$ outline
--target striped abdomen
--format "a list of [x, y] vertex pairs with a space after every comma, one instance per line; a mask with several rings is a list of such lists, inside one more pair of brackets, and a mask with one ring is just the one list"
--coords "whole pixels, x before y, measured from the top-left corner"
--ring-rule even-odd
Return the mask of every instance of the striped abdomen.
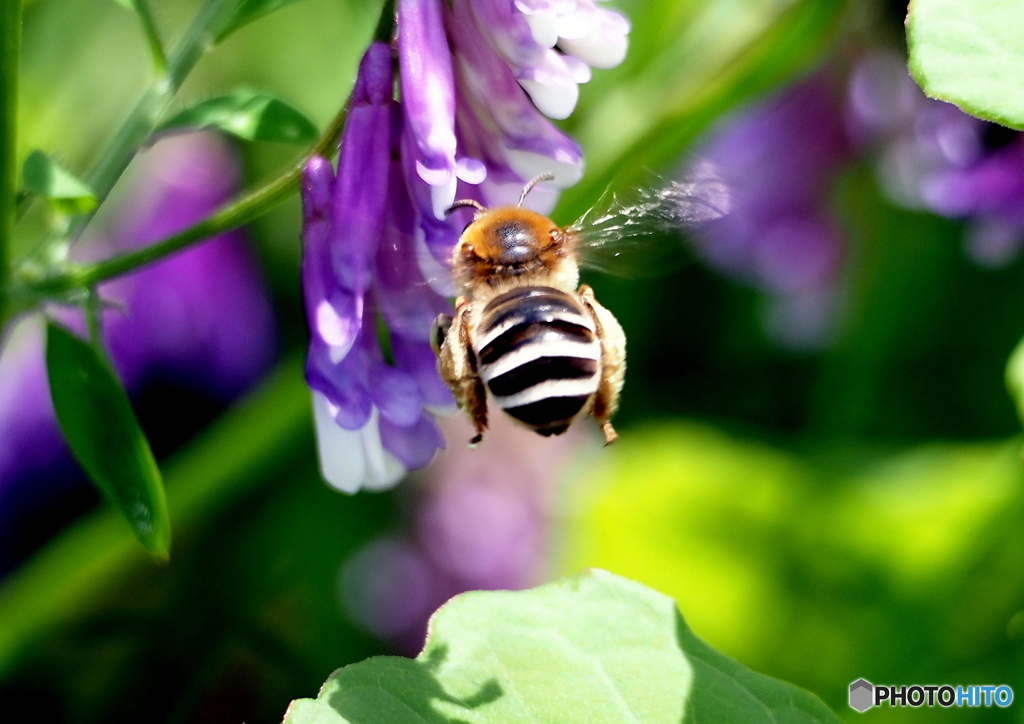
[[596, 392], [599, 386], [601, 349], [591, 315], [572, 295], [550, 287], [525, 287], [510, 291], [491, 300], [483, 310], [474, 338], [479, 374], [499, 407], [543, 435], [561, 434]]

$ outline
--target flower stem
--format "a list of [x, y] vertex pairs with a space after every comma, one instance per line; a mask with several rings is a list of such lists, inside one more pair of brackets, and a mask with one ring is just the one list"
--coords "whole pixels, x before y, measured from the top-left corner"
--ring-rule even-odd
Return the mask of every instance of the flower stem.
[[[221, 17], [225, 0], [207, 0], [174, 50], [167, 64], [167, 72], [158, 76], [137, 104], [86, 180], [101, 205], [138, 150], [148, 138], [164, 113], [178, 89], [201, 57], [213, 43], [216, 23]], [[72, 240], [78, 237], [91, 218], [91, 214], [76, 217], [70, 226], [69, 236]], [[144, 26], [149, 15], [147, 10], [139, 10]], [[133, 4], [139, 9], [146, 5], [141, 0]]]
[[8, 294], [11, 284], [11, 269], [10, 258], [16, 213], [17, 175], [17, 104], [22, 14], [22, 0], [5, 0], [0, 11], [0, 331], [9, 314]]
[[384, 0], [382, 9], [374, 35], [374, 40], [386, 43], [390, 43], [393, 37], [396, 20], [395, 0]]
[[60, 274], [26, 282], [16, 290], [20, 302], [31, 303], [53, 296], [57, 296], [125, 274], [183, 249], [198, 241], [204, 240], [243, 225], [267, 212], [288, 196], [299, 184], [305, 164], [312, 156], [330, 156], [342, 130], [348, 107], [347, 102], [317, 143], [303, 159], [282, 176], [256, 190], [246, 194], [189, 228], [146, 247], [114, 256], [100, 262], [67, 270]]
[[[143, 248], [116, 255], [96, 263], [82, 266], [66, 265], [57, 272], [39, 276], [26, 271], [13, 280], [7, 298], [22, 308], [92, 287], [103, 281], [128, 273], [186, 248], [192, 244], [242, 226], [272, 209], [298, 187], [307, 161], [314, 156], [333, 156], [347, 116], [348, 100], [319, 139], [301, 160], [286, 173], [256, 190], [242, 195], [210, 216], [186, 229]], [[153, 88], [141, 101], [88, 180], [102, 201], [129, 161], [135, 149], [152, 130], [156, 117], [152, 116]], [[208, 0], [184, 39], [180, 42], [170, 63], [168, 82], [175, 89], [213, 38], [211, 31], [220, 17], [218, 11], [221, 0]], [[395, 23], [395, 0], [384, 0], [374, 40], [390, 41]], [[78, 228], [72, 228], [72, 239], [88, 220], [80, 216]]]

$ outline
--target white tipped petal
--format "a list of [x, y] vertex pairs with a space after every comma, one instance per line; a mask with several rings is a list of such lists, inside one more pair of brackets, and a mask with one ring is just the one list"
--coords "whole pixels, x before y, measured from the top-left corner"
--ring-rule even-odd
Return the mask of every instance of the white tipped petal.
[[359, 431], [351, 431], [341, 428], [336, 422], [332, 413], [330, 403], [321, 393], [313, 392], [313, 408], [321, 475], [330, 486], [345, 493], [354, 494], [361, 488], [365, 468]]
[[438, 185], [444, 183], [450, 179], [451, 175], [451, 168], [438, 168], [436, 169], [428, 167], [419, 160], [415, 162], [417, 173], [421, 179], [429, 185]]
[[592, 73], [590, 67], [583, 61], [571, 55], [564, 55], [562, 59], [566, 67], [568, 68], [572, 78], [576, 83], [580, 84], [589, 82], [592, 77]]
[[551, 173], [556, 177], [544, 184], [557, 189], [567, 188], [577, 183], [583, 175], [583, 163], [566, 163], [557, 161], [548, 157], [525, 151], [506, 149], [506, 156], [510, 167], [516, 174], [525, 179], [529, 179], [544, 173]]
[[[490, 207], [511, 206], [517, 203], [523, 188], [523, 182], [519, 181], [498, 183], [487, 180], [480, 186], [486, 204]], [[542, 183], [533, 189], [524, 201], [523, 206], [544, 215], [549, 215], [555, 207], [559, 196], [559, 191], [553, 188], [547, 183]]]
[[626, 36], [618, 35], [612, 35], [595, 42], [581, 43], [563, 39], [559, 40], [559, 47], [567, 53], [579, 59], [591, 67], [601, 69], [609, 69], [618, 66], [625, 58], [628, 48], [628, 42]]
[[340, 316], [332, 305], [326, 300], [321, 301], [316, 310], [316, 318], [315, 323], [316, 331], [325, 342], [332, 347], [332, 360], [336, 349], [340, 359], [346, 355], [355, 339], [358, 327], [362, 314], [362, 296], [356, 298], [356, 308], [350, 318]]
[[565, 39], [578, 39], [587, 37], [596, 31], [599, 20], [598, 11], [594, 8], [579, 8], [575, 12], [560, 16], [556, 23], [556, 31], [558, 36]]
[[379, 411], [375, 406], [372, 411], [370, 421], [361, 431], [361, 435], [365, 464], [365, 469], [362, 487], [369, 491], [378, 491], [388, 489], [397, 484], [405, 476], [406, 470], [398, 460], [384, 449], [381, 440], [379, 426]]
[[470, 157], [463, 157], [457, 161], [455, 173], [457, 178], [472, 185], [478, 185], [487, 177], [487, 169], [484, 163], [478, 159]]
[[383, 449], [378, 426], [379, 412], [374, 408], [370, 419], [361, 430], [346, 430], [338, 425], [334, 418], [331, 403], [321, 393], [313, 392], [313, 408], [321, 475], [330, 486], [342, 492], [353, 494], [361, 489], [382, 490], [393, 486], [403, 478], [406, 470], [392, 455]]
[[456, 190], [458, 179], [454, 173], [450, 173], [448, 178], [445, 182], [435, 185], [430, 186], [433, 213], [438, 220], [445, 220], [447, 211], [455, 201]]
[[561, 120], [569, 117], [573, 111], [578, 100], [579, 92], [576, 82], [561, 86], [547, 85], [534, 80], [520, 79], [519, 83], [530, 96], [534, 104], [542, 113], [550, 118]]
[[531, 31], [532, 36], [535, 42], [539, 45], [546, 48], [553, 48], [558, 40], [559, 35], [555, 15], [548, 13], [537, 14], [525, 14], [524, 17]]

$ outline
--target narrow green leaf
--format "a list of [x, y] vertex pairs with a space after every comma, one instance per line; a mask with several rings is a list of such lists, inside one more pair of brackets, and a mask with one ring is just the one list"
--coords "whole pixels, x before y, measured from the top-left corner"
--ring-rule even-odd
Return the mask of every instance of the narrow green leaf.
[[40, 150], [35, 150], [27, 158], [23, 167], [23, 183], [26, 191], [45, 197], [57, 208], [66, 214], [75, 215], [88, 213], [96, 208], [98, 201], [92, 189]]
[[239, 0], [234, 8], [228, 13], [215, 31], [218, 42], [236, 30], [258, 18], [292, 4], [299, 0]]
[[101, 357], [93, 347], [56, 323], [48, 321], [46, 359], [53, 403], [60, 426], [76, 458], [109, 501], [121, 511], [139, 540], [150, 551], [162, 557], [168, 557], [170, 542], [170, 524], [161, 476], [151, 450], [134, 414], [125, 391], [108, 362]]
[[270, 95], [248, 90], [238, 90], [229, 94], [205, 101], [180, 112], [159, 127], [158, 131], [185, 127], [200, 128], [212, 127], [231, 134], [241, 139], [305, 144], [314, 140], [318, 134], [317, 126], [298, 109], [282, 100]]
[[761, 675], [710, 648], [690, 631], [670, 597], [604, 571], [594, 570], [532, 590], [472, 592], [454, 598], [432, 617], [428, 643], [418, 658], [377, 657], [340, 669], [326, 682], [317, 699], [292, 702], [284, 724], [363, 723], [388, 722], [392, 724], [525, 722], [678, 724], [682, 722], [756, 723], [840, 722], [818, 698], [792, 685]]
[[1024, 129], [1024, 13], [1018, 0], [916, 0], [911, 3], [907, 21], [907, 33], [911, 72], [927, 95], [953, 103], [969, 114], [1019, 129]]

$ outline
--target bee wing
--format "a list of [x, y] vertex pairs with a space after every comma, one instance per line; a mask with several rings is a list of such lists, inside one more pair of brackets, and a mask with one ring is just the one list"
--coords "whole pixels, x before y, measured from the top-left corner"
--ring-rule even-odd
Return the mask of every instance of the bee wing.
[[617, 276], [649, 276], [665, 273], [679, 267], [687, 258], [681, 244], [681, 238], [687, 229], [720, 218], [728, 213], [730, 204], [730, 190], [710, 162], [700, 161], [690, 165], [687, 175], [679, 179], [666, 179], [648, 171], [641, 185], [624, 190], [611, 187], [598, 199], [597, 203], [567, 229], [576, 238], [582, 266]]

